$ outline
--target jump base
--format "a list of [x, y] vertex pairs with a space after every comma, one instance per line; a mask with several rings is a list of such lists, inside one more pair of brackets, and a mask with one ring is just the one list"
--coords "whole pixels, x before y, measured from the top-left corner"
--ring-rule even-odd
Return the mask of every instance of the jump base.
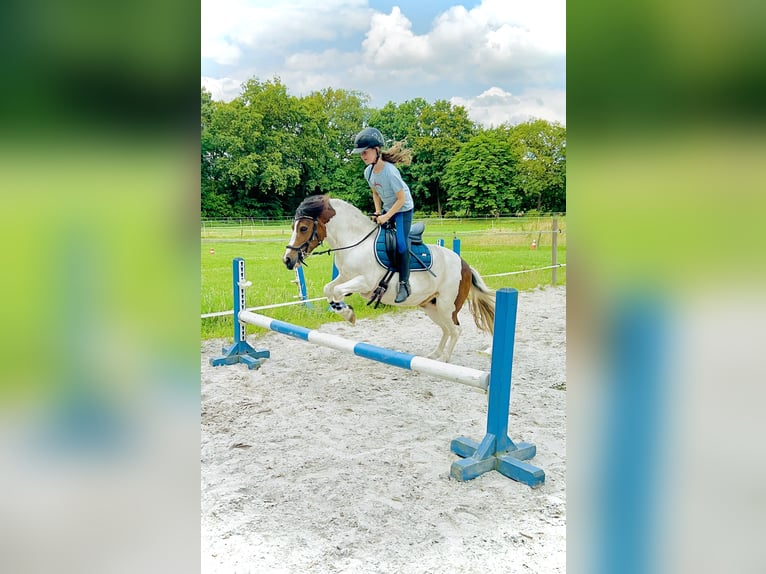
[[453, 478], [460, 481], [468, 481], [494, 469], [507, 477], [532, 487], [541, 485], [545, 479], [544, 471], [524, 461], [533, 458], [536, 453], [536, 448], [533, 444], [521, 442], [515, 444], [507, 438], [508, 449], [501, 451], [496, 450], [497, 441], [493, 435], [487, 434], [481, 444], [466, 437], [458, 437], [452, 441], [450, 447], [452, 452], [463, 458], [452, 463], [450, 473]]
[[245, 341], [240, 341], [228, 346], [224, 346], [222, 350], [223, 356], [216, 358], [211, 358], [209, 363], [213, 366], [228, 365], [239, 363], [243, 363], [247, 365], [250, 370], [259, 368], [264, 360], [269, 358], [270, 354], [269, 350], [263, 349], [255, 349]]

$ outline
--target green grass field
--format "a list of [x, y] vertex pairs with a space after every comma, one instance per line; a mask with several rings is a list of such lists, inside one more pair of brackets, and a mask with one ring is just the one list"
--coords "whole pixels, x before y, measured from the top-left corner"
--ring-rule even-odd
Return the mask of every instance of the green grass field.
[[[232, 258], [243, 257], [246, 263], [246, 275], [252, 285], [247, 292], [247, 306], [251, 307], [299, 300], [295, 272], [286, 270], [281, 259], [290, 236], [290, 223], [277, 224], [217, 227], [206, 226], [202, 231], [201, 246], [201, 314], [232, 309]], [[480, 273], [490, 288], [513, 287], [522, 291], [551, 283], [552, 274], [550, 269], [502, 277], [485, 277], [489, 275], [546, 267], [552, 264], [551, 218], [530, 219], [472, 220], [426, 220], [425, 243], [434, 245], [440, 237], [451, 248], [453, 236], [461, 241], [461, 256]], [[317, 301], [308, 306], [298, 305], [264, 311], [268, 316], [314, 329], [323, 323], [343, 319], [328, 310], [327, 302]], [[332, 279], [332, 259], [330, 255], [311, 256], [304, 271], [309, 298], [321, 297], [324, 285]], [[217, 317], [201, 319], [201, 339], [232, 337], [232, 317]], [[353, 306], [358, 318], [372, 317], [399, 309], [382, 305], [375, 310], [358, 295], [352, 295], [345, 300]], [[566, 264], [566, 222], [564, 217], [558, 219], [558, 227], [563, 231], [557, 235], [557, 263]], [[566, 284], [566, 266], [557, 269], [557, 284]], [[533, 240], [537, 241], [537, 249], [530, 249]]]

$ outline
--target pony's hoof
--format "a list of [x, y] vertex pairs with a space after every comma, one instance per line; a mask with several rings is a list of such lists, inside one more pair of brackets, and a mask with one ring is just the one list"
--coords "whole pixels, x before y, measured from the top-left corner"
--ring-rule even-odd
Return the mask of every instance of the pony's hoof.
[[356, 319], [354, 311], [352, 307], [346, 305], [340, 312], [344, 319], [353, 325], [355, 324]]

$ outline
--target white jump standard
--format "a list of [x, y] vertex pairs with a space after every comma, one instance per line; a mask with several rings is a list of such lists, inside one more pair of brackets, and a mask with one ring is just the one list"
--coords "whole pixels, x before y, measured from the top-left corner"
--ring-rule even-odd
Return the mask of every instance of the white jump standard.
[[[223, 356], [215, 359], [210, 359], [210, 365], [216, 366], [240, 363], [245, 363], [249, 369], [258, 368], [263, 360], [270, 357], [269, 351], [265, 349], [255, 349], [246, 342], [246, 325], [235, 319], [234, 324], [234, 342], [231, 346], [222, 348]], [[245, 280], [245, 263], [243, 258], [234, 258], [233, 263], [233, 286], [234, 318], [238, 317], [240, 311], [246, 309], [246, 288], [249, 284]]]
[[251, 369], [258, 368], [265, 358], [269, 358], [269, 350], [255, 350], [245, 341], [245, 325], [250, 324], [315, 344], [376, 361], [426, 374], [488, 391], [487, 433], [480, 443], [465, 437], [458, 437], [451, 442], [451, 450], [464, 459], [452, 462], [451, 476], [465, 482], [493, 469], [508, 477], [531, 486], [543, 484], [545, 477], [544, 471], [525, 462], [536, 455], [536, 447], [528, 443], [515, 443], [507, 436], [511, 383], [511, 376], [518, 293], [514, 288], [497, 290], [497, 311], [495, 315], [492, 364], [490, 373], [380, 347], [366, 343], [350, 341], [341, 337], [276, 320], [246, 310], [244, 289], [248, 284], [245, 279], [243, 258], [233, 260], [235, 316], [239, 318], [234, 324], [235, 342], [229, 347], [224, 347], [225, 356], [209, 360], [213, 366], [243, 362]]

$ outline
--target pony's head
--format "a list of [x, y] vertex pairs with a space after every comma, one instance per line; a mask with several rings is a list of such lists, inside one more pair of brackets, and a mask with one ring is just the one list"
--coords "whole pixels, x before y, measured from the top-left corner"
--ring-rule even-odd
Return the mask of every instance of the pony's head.
[[324, 241], [326, 234], [326, 224], [336, 213], [334, 209], [330, 204], [329, 197], [325, 195], [316, 195], [306, 198], [297, 208], [292, 225], [292, 235], [283, 257], [283, 261], [288, 269], [291, 270], [304, 263], [305, 257]]

